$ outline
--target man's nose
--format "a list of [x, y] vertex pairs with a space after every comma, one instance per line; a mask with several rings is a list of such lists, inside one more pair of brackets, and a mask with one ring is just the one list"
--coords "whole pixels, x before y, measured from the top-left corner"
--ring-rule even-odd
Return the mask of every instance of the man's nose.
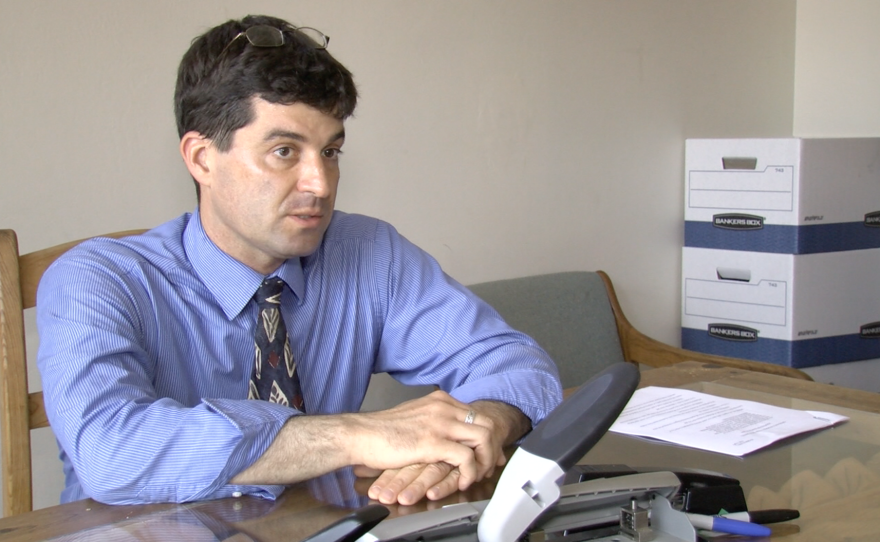
[[299, 191], [310, 193], [318, 198], [327, 198], [330, 194], [330, 173], [322, 157], [318, 155], [302, 159], [298, 184]]

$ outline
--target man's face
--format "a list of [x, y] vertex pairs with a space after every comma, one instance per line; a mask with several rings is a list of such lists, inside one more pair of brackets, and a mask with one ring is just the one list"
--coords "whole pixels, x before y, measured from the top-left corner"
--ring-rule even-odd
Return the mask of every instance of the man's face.
[[261, 273], [269, 274], [288, 258], [310, 255], [318, 247], [331, 220], [339, 178], [339, 153], [344, 141], [344, 130], [342, 121], [303, 104], [281, 105], [253, 98], [254, 121], [234, 133], [231, 148], [222, 153], [211, 144], [205, 150], [206, 170], [204, 181], [199, 179], [201, 190], [200, 214], [206, 233], [222, 250]]

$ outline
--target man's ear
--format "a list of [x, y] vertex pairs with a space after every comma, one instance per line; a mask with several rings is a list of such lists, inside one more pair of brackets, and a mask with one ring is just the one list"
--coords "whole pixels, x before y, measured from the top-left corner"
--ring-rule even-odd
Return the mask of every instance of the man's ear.
[[179, 149], [187, 168], [194, 179], [200, 184], [210, 183], [211, 170], [209, 157], [211, 144], [211, 140], [196, 131], [191, 131], [184, 134], [181, 139]]

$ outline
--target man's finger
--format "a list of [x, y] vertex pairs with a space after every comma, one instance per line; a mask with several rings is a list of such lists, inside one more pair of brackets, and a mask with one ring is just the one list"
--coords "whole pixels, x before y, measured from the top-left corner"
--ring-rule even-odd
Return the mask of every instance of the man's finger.
[[499, 460], [498, 456], [503, 455], [500, 446], [493, 440], [491, 432], [485, 427], [481, 425], [463, 423], [449, 429], [449, 438], [471, 448], [476, 462], [476, 481], [491, 475]]
[[426, 494], [427, 498], [433, 501], [440, 500], [457, 491], [458, 489], [460, 473], [458, 469], [451, 468], [451, 465], [445, 464], [448, 469], [446, 475], [438, 482], [434, 484], [427, 490]]
[[373, 482], [368, 491], [368, 495], [370, 498], [378, 501], [384, 489], [397, 475], [400, 469], [389, 469], [382, 472], [377, 479]]
[[[414, 504], [427, 495], [432, 499], [441, 498], [453, 492], [457, 489], [457, 473], [451, 490], [448, 490], [449, 482], [443, 483], [451, 471], [455, 470], [452, 466], [445, 462], [429, 464], [425, 466], [419, 476], [415, 479], [405, 488], [400, 493], [398, 497], [398, 503], [405, 505], [409, 505]], [[444, 493], [435, 498], [429, 495], [439, 484], [443, 484], [441, 489]]]
[[414, 481], [418, 479], [427, 466], [420, 464], [416, 464], [384, 473], [377, 480], [370, 489], [369, 495], [376, 500], [384, 504], [392, 504], [399, 502], [402, 504], [411, 504], [420, 499], [424, 494], [418, 496], [411, 502], [402, 502], [405, 500], [409, 500], [409, 496], [404, 496], [404, 491], [408, 489]]
[[427, 465], [414, 465], [401, 469], [386, 470], [372, 485], [368, 491], [370, 497], [385, 504], [393, 504], [397, 502], [403, 505], [413, 505], [427, 495], [430, 500], [437, 500], [443, 498], [457, 491], [460, 472], [448, 463], [441, 462]]

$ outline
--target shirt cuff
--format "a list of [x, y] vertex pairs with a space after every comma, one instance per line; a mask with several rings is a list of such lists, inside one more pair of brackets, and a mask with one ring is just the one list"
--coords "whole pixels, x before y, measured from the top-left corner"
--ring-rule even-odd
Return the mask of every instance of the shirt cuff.
[[276, 500], [287, 487], [283, 485], [238, 485], [230, 484], [222, 487], [213, 494], [210, 498], [217, 498], [240, 497], [246, 495], [254, 496], [268, 500]]
[[217, 482], [225, 485], [215, 488], [211, 498], [215, 498], [245, 495], [254, 495], [269, 499], [275, 499], [283, 490], [285, 486], [267, 485], [237, 485], [228, 483], [234, 476], [251, 465], [264, 454], [273, 441], [284, 424], [292, 417], [302, 413], [292, 408], [265, 401], [248, 400], [204, 399], [205, 406], [221, 415], [238, 430], [241, 436], [231, 453], [223, 471], [218, 478]]

